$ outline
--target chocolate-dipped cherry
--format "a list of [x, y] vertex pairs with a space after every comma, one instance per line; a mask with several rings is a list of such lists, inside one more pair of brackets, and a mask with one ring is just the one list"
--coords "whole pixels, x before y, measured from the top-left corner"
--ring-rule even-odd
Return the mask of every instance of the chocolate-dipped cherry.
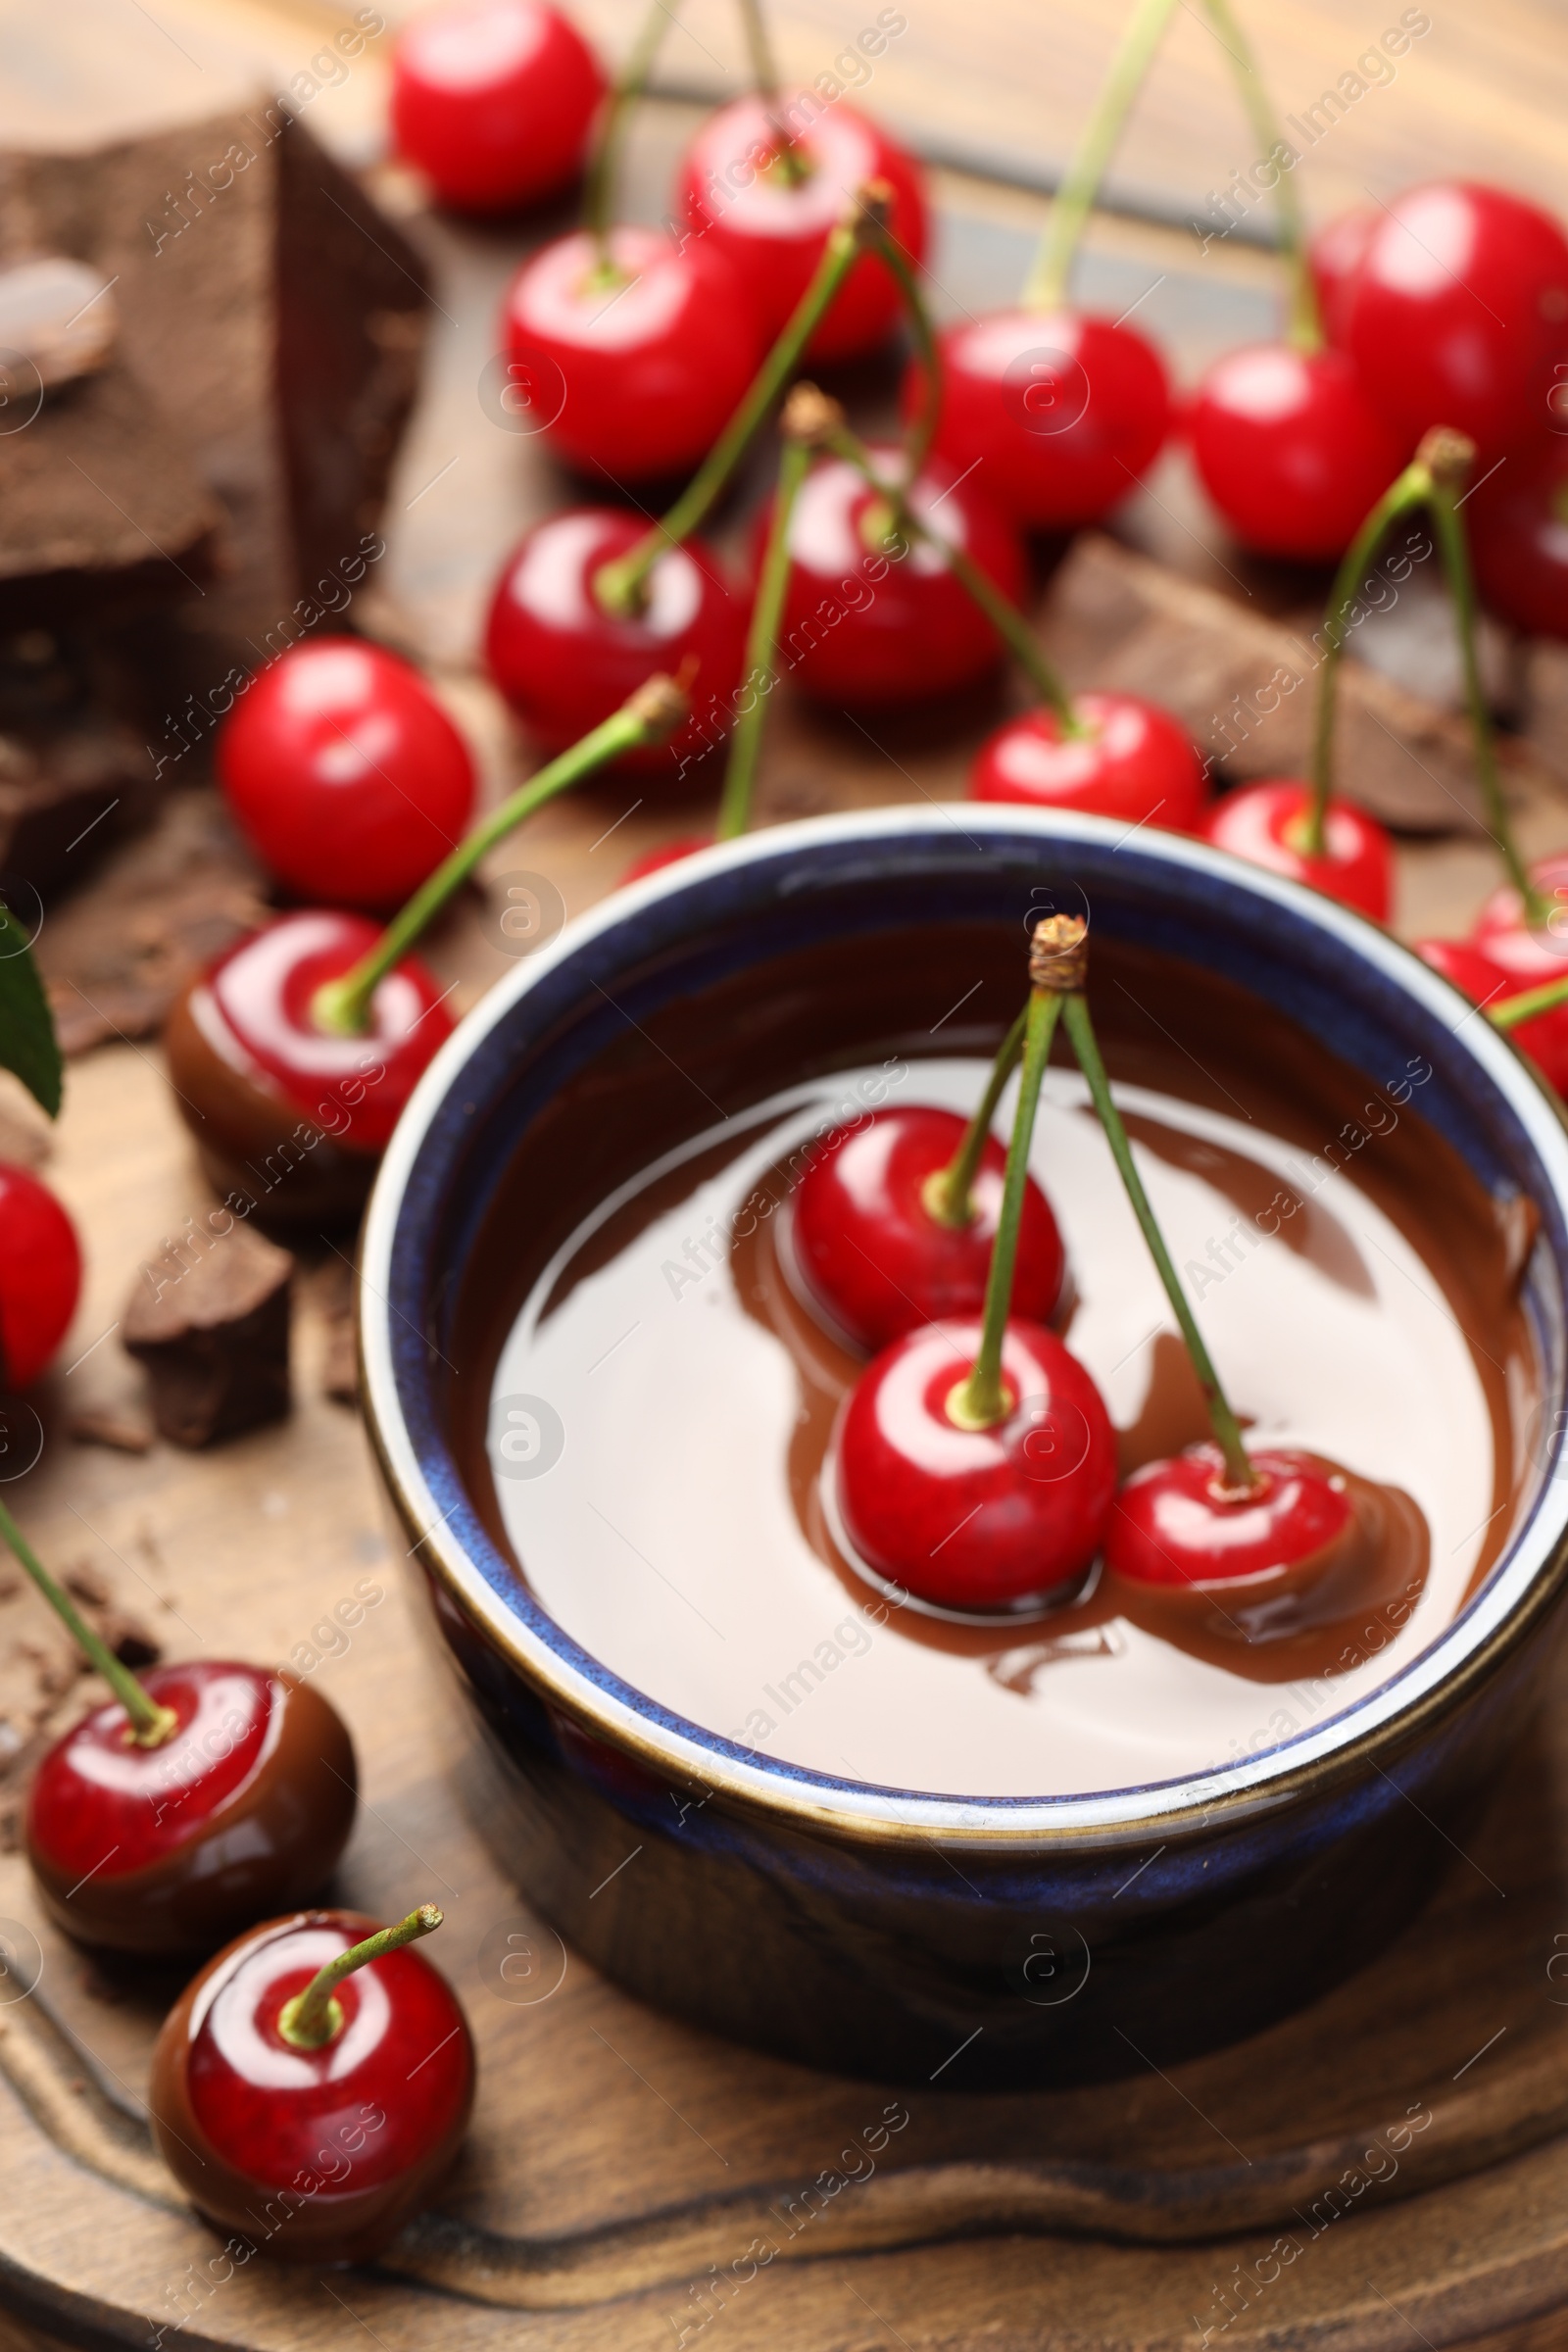
[[82, 1259], [74, 1223], [54, 1193], [27, 1169], [0, 1161], [0, 1385], [12, 1390], [27, 1387], [41, 1374], [57, 1349], [74, 1314], [80, 1288]]
[[347, 1217], [362, 1204], [379, 1155], [414, 1086], [455, 1025], [435, 979], [408, 951], [496, 842], [553, 797], [621, 754], [659, 740], [686, 716], [687, 703], [672, 681], [657, 674], [630, 696], [620, 710], [513, 794], [454, 850], [383, 931], [357, 916], [316, 910], [283, 916], [245, 939], [199, 974], [176, 1001], [166, 1031], [166, 1053], [179, 1107], [218, 1189], [283, 1225]]
[[832, 1480], [838, 1519], [852, 1556], [874, 1577], [928, 1606], [973, 1615], [1036, 1612], [1078, 1592], [1100, 1548], [1115, 1479], [1115, 1443], [1102, 1400], [1089, 1373], [1042, 1323], [1008, 1318], [1027, 1181], [1028, 1155], [1051, 1041], [1073, 971], [1081, 962], [1086, 926], [1078, 918], [1051, 917], [1036, 928], [1030, 948], [1031, 984], [1018, 1099], [982, 1318], [925, 1325], [907, 1332], [875, 1357], [845, 1400], [835, 1433]]
[[595, 55], [565, 16], [543, 0], [445, 0], [447, 4], [416, 17], [399, 31], [393, 54], [390, 111], [393, 142], [402, 159], [422, 171], [442, 203], [462, 212], [487, 214], [534, 203], [568, 185], [581, 171], [606, 80]]
[[164, 2024], [153, 2052], [148, 2100], [155, 2143], [170, 2171], [205, 2220], [284, 2261], [325, 2265], [368, 2261], [385, 2246], [437, 2186], [458, 2154], [472, 2105], [476, 2062], [466, 2019], [447, 1982], [410, 1945], [442, 1924], [442, 1911], [428, 1903], [390, 1929], [349, 1911], [298, 1911], [252, 1928], [216, 1956], [193, 1981]]
[[[1509, 460], [1476, 495], [1470, 508], [1472, 548], [1477, 579], [1485, 603], [1520, 630], [1568, 639], [1568, 444], [1555, 438], [1534, 458], [1522, 452]], [[1558, 383], [1557, 431], [1568, 421], [1568, 410], [1559, 405], [1568, 397], [1567, 376]]]
[[[1005, 1153], [990, 1129], [998, 1102], [1022, 1048], [1026, 1016], [1021, 1014], [1002, 1044], [981, 1102], [968, 1124], [947, 1109], [921, 1105], [877, 1111], [856, 1127], [832, 1131], [822, 1139], [792, 1197], [790, 1230], [792, 1261], [809, 1300], [858, 1346], [872, 1353], [917, 1326], [980, 1314], [1004, 1200]], [[1060, 1294], [1065, 1255], [1054, 1218], [1040, 1187], [1029, 1177], [1020, 1215], [1010, 1311], [1033, 1322], [1048, 1323]]]
[[394, 906], [429, 874], [462, 834], [471, 816], [475, 788], [474, 764], [461, 735], [416, 668], [382, 647], [349, 637], [324, 637], [297, 645], [254, 678], [219, 733], [216, 762], [229, 808], [259, 857], [291, 890], [324, 904], [377, 909]]
[[1346, 338], [1369, 395], [1406, 441], [1442, 422], [1469, 434], [1487, 463], [1539, 432], [1548, 420], [1556, 367], [1568, 354], [1568, 240], [1555, 220], [1523, 199], [1478, 183], [1448, 181], [1410, 188], [1383, 208], [1356, 270]]
[[[1133, 325], [1078, 311], [1069, 304], [1069, 280], [1082, 232], [1123, 121], [1170, 17], [1175, 0], [1139, 0], [1055, 201], [1034, 268], [1017, 308], [960, 320], [940, 335], [941, 411], [935, 447], [961, 473], [974, 466], [989, 498], [1013, 520], [1028, 526], [1063, 530], [1101, 517], [1132, 490], [1158, 454], [1169, 428], [1172, 399], [1158, 350]], [[906, 375], [903, 397], [906, 415], [920, 412], [933, 398], [933, 372], [916, 362]]]
[[153, 1668], [138, 1678], [110, 1650], [38, 1559], [7, 1509], [0, 1503], [0, 1535], [114, 1693], [47, 1749], [30, 1783], [24, 1837], [43, 1907], [66, 1934], [94, 1948], [149, 1957], [192, 1957], [209, 1951], [261, 1910], [309, 1898], [326, 1884], [350, 1834], [356, 1804], [356, 1764], [348, 1732], [325, 1698], [292, 1676], [228, 1661], [204, 1660]]
[[976, 801], [1065, 808], [1176, 831], [1195, 831], [1202, 821], [1208, 798], [1204, 768], [1184, 727], [1168, 710], [1131, 694], [1089, 691], [1070, 698], [1070, 720], [1048, 703], [1005, 722], [983, 743], [969, 770], [968, 794]]

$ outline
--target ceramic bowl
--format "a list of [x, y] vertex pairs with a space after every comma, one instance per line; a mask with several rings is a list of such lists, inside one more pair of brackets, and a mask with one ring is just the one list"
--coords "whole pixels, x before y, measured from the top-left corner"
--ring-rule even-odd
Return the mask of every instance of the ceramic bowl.
[[[842, 2072], [968, 2086], [1102, 2077], [1242, 2036], [1348, 1973], [1410, 1920], [1522, 1728], [1547, 1659], [1568, 1559], [1568, 1481], [1556, 1474], [1565, 1397], [1564, 1298], [1568, 1281], [1568, 1140], [1552, 1100], [1486, 1019], [1387, 935], [1328, 901], [1186, 839], [1070, 816], [970, 807], [854, 813], [774, 829], [694, 857], [603, 903], [496, 985], [442, 1050], [406, 1111], [377, 1178], [364, 1238], [361, 1316], [366, 1403], [372, 1440], [470, 1730], [465, 1772], [476, 1818], [526, 1898], [594, 1962], [656, 2004], [743, 2040]], [[1089, 906], [1097, 956], [1168, 956], [1304, 1030], [1372, 1083], [1428, 1064], [1419, 1115], [1459, 1156], [1518, 1247], [1520, 1298], [1537, 1367], [1507, 1542], [1456, 1619], [1385, 1685], [1224, 1766], [1160, 1785], [1036, 1798], [860, 1785], [750, 1750], [674, 1714], [583, 1649], [535, 1600], [506, 1545], [483, 1439], [493, 1365], [526, 1283], [585, 1212], [659, 1152], [802, 1077], [886, 1052], [987, 1051], [1017, 1004], [1025, 921], [1044, 905]], [[987, 989], [934, 1043], [946, 943], [962, 934]], [[1179, 1051], [1179, 977], [1158, 1024]]]

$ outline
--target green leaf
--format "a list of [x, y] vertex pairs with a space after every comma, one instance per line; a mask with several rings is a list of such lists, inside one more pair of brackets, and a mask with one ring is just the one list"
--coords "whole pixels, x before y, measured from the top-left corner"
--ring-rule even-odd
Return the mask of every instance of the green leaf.
[[63, 1062], [49, 1004], [24, 929], [7, 907], [0, 902], [0, 1067], [8, 1068], [21, 1079], [51, 1118], [58, 1115], [62, 1100]]

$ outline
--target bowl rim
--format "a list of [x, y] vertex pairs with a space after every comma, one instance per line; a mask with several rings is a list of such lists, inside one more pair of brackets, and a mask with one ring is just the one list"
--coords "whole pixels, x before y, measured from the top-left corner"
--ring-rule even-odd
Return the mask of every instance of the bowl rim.
[[[373, 1454], [412, 1545], [461, 1613], [527, 1685], [596, 1737], [676, 1785], [697, 1783], [755, 1816], [864, 1844], [928, 1847], [934, 1834], [956, 1845], [1046, 1853], [1177, 1838], [1239, 1824], [1376, 1772], [1465, 1702], [1550, 1609], [1568, 1574], [1568, 1488], [1548, 1509], [1568, 1439], [1559, 1426], [1532, 1513], [1480, 1591], [1417, 1657], [1346, 1710], [1268, 1748], [1169, 1781], [1122, 1789], [1039, 1796], [970, 1796], [903, 1789], [847, 1779], [745, 1749], [669, 1709], [594, 1660], [611, 1687], [580, 1668], [507, 1604], [456, 1537], [402, 1414], [391, 1324], [392, 1261], [406, 1198], [427, 1136], [481, 1042], [546, 975], [641, 910], [731, 870], [799, 860], [815, 849], [934, 835], [942, 818], [971, 840], [989, 834], [1113, 849], [1139, 828], [1077, 812], [963, 802], [961, 826], [943, 802], [800, 819], [710, 847], [617, 890], [567, 922], [555, 941], [500, 977], [461, 1021], [416, 1086], [380, 1164], [362, 1234], [358, 1285], [362, 1395]], [[1568, 1117], [1531, 1064], [1466, 997], [1379, 925], [1323, 895], [1185, 835], [1145, 830], [1139, 848], [1234, 888], [1239, 884], [1325, 931], [1453, 1035], [1469, 1024], [1465, 1046], [1522, 1126], [1568, 1223]], [[540, 1605], [538, 1613], [567, 1646], [589, 1655]]]

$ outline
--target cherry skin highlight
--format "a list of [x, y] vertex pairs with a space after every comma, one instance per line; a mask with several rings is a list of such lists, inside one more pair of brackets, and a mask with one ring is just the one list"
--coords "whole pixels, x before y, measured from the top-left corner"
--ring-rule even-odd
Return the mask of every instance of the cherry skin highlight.
[[973, 1369], [982, 1332], [977, 1317], [917, 1328], [892, 1344], [868, 1365], [842, 1407], [835, 1446], [837, 1505], [849, 1544], [875, 1575], [939, 1607], [970, 1612], [1004, 1611], [1071, 1596], [1089, 1571], [1102, 1543], [1115, 1486], [1115, 1442], [1104, 1406], [1091, 1376], [1048, 1328], [1033, 1322], [1009, 1321], [1003, 1348], [1003, 1375], [1014, 1401], [1005, 1420], [989, 1430], [959, 1428], [948, 1414], [949, 1397]]
[[25, 1388], [37, 1379], [55, 1353], [74, 1314], [80, 1291], [81, 1254], [74, 1223], [54, 1193], [27, 1169], [0, 1161], [0, 1385], [10, 1389]]
[[1177, 831], [1194, 831], [1200, 825], [1208, 797], [1201, 761], [1179, 720], [1158, 706], [1129, 695], [1090, 692], [1073, 698], [1074, 713], [1093, 730], [1087, 737], [1067, 737], [1055, 712], [1042, 706], [999, 727], [982, 745], [969, 771], [969, 796], [976, 801], [1066, 808]]
[[1236, 1584], [1302, 1564], [1345, 1534], [1352, 1515], [1344, 1482], [1315, 1457], [1287, 1448], [1261, 1449], [1250, 1457], [1263, 1488], [1239, 1494], [1227, 1487], [1224, 1458], [1217, 1445], [1203, 1442], [1172, 1459], [1151, 1462], [1131, 1476], [1116, 1496], [1105, 1540], [1105, 1565], [1111, 1573], [1137, 1583], [1165, 1587]]
[[394, 148], [403, 160], [424, 172], [441, 203], [460, 211], [486, 215], [534, 203], [569, 185], [583, 169], [594, 121], [607, 85], [596, 56], [566, 17], [541, 0], [448, 0], [446, 5], [415, 18], [397, 35], [392, 62], [391, 123]]
[[1408, 446], [1432, 425], [1453, 426], [1477, 442], [1480, 469], [1548, 422], [1555, 365], [1568, 351], [1568, 240], [1551, 217], [1516, 196], [1477, 183], [1448, 180], [1407, 189], [1382, 212], [1357, 268], [1348, 307], [1348, 343], [1369, 397]]
[[593, 587], [602, 566], [627, 554], [646, 534], [646, 519], [623, 509], [570, 509], [531, 529], [511, 558], [494, 592], [486, 632], [485, 657], [490, 676], [547, 753], [564, 750], [620, 709], [630, 693], [656, 670], [674, 675], [695, 661], [687, 689], [692, 714], [666, 743], [630, 752], [616, 764], [628, 772], [671, 776], [728, 732], [744, 663], [747, 612], [715, 554], [695, 538], [662, 554], [648, 576], [644, 608], [624, 617], [606, 612]]
[[355, 1812], [356, 1766], [348, 1732], [325, 1698], [288, 1673], [207, 1659], [148, 1669], [138, 1677], [150, 1697], [175, 1715], [177, 1727], [160, 1745], [145, 1748], [127, 1738], [127, 1716], [118, 1699], [99, 1705], [57, 1740], [39, 1763], [28, 1796], [24, 1842], [44, 1907], [62, 1931], [92, 1946], [145, 1955], [193, 1956], [210, 1951], [263, 1909], [305, 1899], [325, 1886], [349, 1837]]
[[1204, 376], [1188, 415], [1193, 457], [1209, 497], [1243, 543], [1263, 554], [1302, 561], [1325, 560], [1342, 555], [1365, 516], [1399, 472], [1405, 454], [1399, 438], [1368, 401], [1350, 358], [1335, 349], [1305, 355], [1283, 344], [1261, 344], [1228, 353]]
[[[776, 338], [807, 289], [830, 234], [862, 185], [880, 179], [893, 191], [888, 227], [914, 266], [923, 260], [929, 236], [921, 167], [870, 121], [843, 100], [827, 107], [810, 92], [782, 93], [778, 110], [786, 134], [805, 124], [792, 146], [798, 176], [780, 167], [778, 138], [760, 98], [747, 96], [717, 111], [701, 125], [678, 168], [675, 204], [696, 234], [723, 254], [749, 291], [767, 343]], [[842, 361], [871, 353], [888, 337], [902, 312], [898, 283], [878, 254], [860, 256], [806, 348], [814, 362]]]
[[1330, 220], [1310, 241], [1309, 263], [1323, 329], [1331, 346], [1344, 348], [1348, 340], [1349, 310], [1360, 266], [1381, 215], [1370, 208], [1353, 208]]
[[375, 909], [395, 906], [419, 885], [456, 844], [469, 822], [476, 789], [473, 763], [462, 737], [416, 669], [380, 646], [345, 637], [326, 637], [297, 645], [254, 678], [217, 738], [217, 765], [230, 810], [260, 858], [289, 887], [312, 900]]
[[[1071, 311], [1044, 314], [1014, 309], [949, 326], [939, 338], [946, 381], [935, 448], [961, 473], [978, 463], [986, 493], [1009, 517], [1030, 528], [1065, 529], [1098, 519], [1130, 493], [1157, 456], [1171, 424], [1171, 399], [1165, 368], [1156, 348], [1133, 328]], [[924, 370], [913, 362], [904, 383], [905, 415], [915, 413], [926, 396]]]
[[1202, 828], [1202, 837], [1215, 846], [1275, 873], [1305, 884], [1381, 922], [1387, 922], [1393, 904], [1395, 873], [1394, 846], [1385, 828], [1365, 810], [1348, 802], [1332, 798], [1328, 804], [1324, 853], [1310, 856], [1298, 846], [1298, 832], [1305, 822], [1313, 800], [1310, 786], [1298, 780], [1268, 780], [1235, 790], [1216, 802]]
[[[1478, 1005], [1491, 1008], [1550, 979], [1565, 976], [1562, 962], [1533, 976], [1508, 971], [1493, 959], [1485, 945], [1476, 942], [1428, 939], [1413, 943], [1414, 953]], [[1518, 1024], [1507, 1032], [1512, 1043], [1532, 1059], [1560, 1094], [1568, 1089], [1568, 1006], [1567, 1003]]]
[[[890, 514], [886, 503], [850, 463], [832, 458], [813, 468], [801, 488], [790, 521], [790, 569], [780, 634], [780, 666], [792, 683], [824, 700], [868, 710], [917, 700], [972, 683], [995, 668], [1004, 654], [999, 634], [948, 566], [940, 551], [921, 542], [889, 541]], [[1014, 603], [1024, 591], [1024, 564], [1017, 537], [980, 494], [940, 459], [923, 467], [909, 491], [909, 508], [939, 538], [961, 548]], [[881, 447], [871, 453], [879, 471], [892, 480], [901, 461], [897, 450]]]
[[762, 341], [746, 287], [710, 240], [692, 240], [682, 250], [662, 231], [625, 225], [611, 231], [612, 275], [603, 277], [593, 237], [582, 231], [549, 244], [522, 264], [506, 297], [502, 331], [515, 381], [527, 388], [529, 405], [559, 457], [614, 484], [670, 475], [694, 466], [709, 450], [747, 389], [762, 358]]
[[[1471, 518], [1471, 548], [1480, 594], [1493, 611], [1523, 631], [1568, 639], [1568, 442], [1555, 440], [1534, 460], [1520, 453], [1504, 465], [1491, 482], [1479, 489], [1468, 514]], [[1559, 430], [1568, 413], [1559, 411]]]
[[335, 1990], [342, 2028], [319, 2049], [294, 2047], [279, 2031], [279, 2014], [326, 1962], [374, 1932], [377, 1923], [349, 1911], [297, 1911], [253, 1928], [222, 1950], [193, 1982], [166, 2022], [154, 2050], [148, 2101], [158, 2152], [192, 2202], [220, 2232], [233, 2232], [282, 2260], [320, 2264], [366, 2261], [383, 2248], [435, 2188], [457, 2156], [471, 2109], [475, 2073], [472, 2041], [463, 2010], [442, 1976], [413, 1947], [390, 1951], [344, 1977]]
[[[923, 1187], [952, 1163], [965, 1133], [965, 1121], [943, 1108], [912, 1106], [876, 1112], [859, 1125], [833, 1131], [821, 1141], [793, 1197], [792, 1242], [800, 1277], [810, 1299], [857, 1345], [870, 1354], [921, 1324], [981, 1314], [1003, 1195], [1006, 1153], [995, 1136], [987, 1140], [971, 1192], [972, 1215], [964, 1227], [940, 1223], [925, 1205]], [[1057, 1303], [1064, 1267], [1064, 1251], [1054, 1215], [1039, 1186], [1031, 1178], [1025, 1191], [1012, 1296], [1016, 1313], [1044, 1324]]]

